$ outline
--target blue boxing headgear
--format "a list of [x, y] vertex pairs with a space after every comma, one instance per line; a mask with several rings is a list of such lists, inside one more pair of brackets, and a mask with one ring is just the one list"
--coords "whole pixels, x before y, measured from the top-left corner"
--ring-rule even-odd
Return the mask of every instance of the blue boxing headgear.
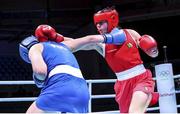
[[31, 62], [28, 56], [29, 49], [35, 44], [39, 43], [39, 42], [35, 36], [32, 35], [26, 38], [22, 41], [21, 42], [19, 45], [19, 53], [21, 57], [25, 62], [30, 63], [31, 63]]

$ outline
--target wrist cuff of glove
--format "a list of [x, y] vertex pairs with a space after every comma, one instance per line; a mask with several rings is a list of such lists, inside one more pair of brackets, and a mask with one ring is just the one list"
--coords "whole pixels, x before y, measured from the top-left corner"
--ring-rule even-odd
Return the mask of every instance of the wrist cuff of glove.
[[60, 42], [64, 41], [64, 36], [62, 35], [57, 33], [56, 40], [56, 42]]
[[45, 81], [47, 77], [44, 75], [36, 74], [38, 73], [33, 72], [33, 79], [37, 87], [40, 88], [44, 87]]
[[108, 34], [103, 34], [104, 40], [103, 44], [104, 43], [112, 43], [112, 35]]

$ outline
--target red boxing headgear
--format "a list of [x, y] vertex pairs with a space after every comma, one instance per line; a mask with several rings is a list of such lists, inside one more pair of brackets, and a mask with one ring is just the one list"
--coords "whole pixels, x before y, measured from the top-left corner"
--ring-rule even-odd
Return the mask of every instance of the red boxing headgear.
[[104, 9], [100, 11], [98, 11], [98, 12], [94, 14], [94, 23], [95, 25], [100, 22], [103, 21], [107, 21], [108, 23], [108, 32], [111, 32], [112, 29], [118, 26], [119, 21], [119, 17], [118, 13], [115, 9], [109, 8], [105, 8], [107, 9]]

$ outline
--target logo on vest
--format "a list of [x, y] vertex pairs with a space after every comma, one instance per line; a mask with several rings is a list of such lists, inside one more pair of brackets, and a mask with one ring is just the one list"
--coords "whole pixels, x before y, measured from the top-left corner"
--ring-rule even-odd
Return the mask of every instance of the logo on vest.
[[127, 43], [127, 47], [130, 48], [133, 46], [131, 43]]

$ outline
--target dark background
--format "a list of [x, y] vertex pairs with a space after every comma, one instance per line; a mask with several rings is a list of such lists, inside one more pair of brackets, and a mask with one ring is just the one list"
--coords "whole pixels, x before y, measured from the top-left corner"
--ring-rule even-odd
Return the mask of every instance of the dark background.
[[[115, 7], [119, 13], [120, 23], [119, 25], [124, 28], [134, 29], [142, 35], [144, 34], [148, 34], [154, 37], [158, 43], [159, 52], [160, 52], [158, 57], [153, 59], [142, 53], [141, 54], [146, 67], [154, 71], [154, 65], [159, 64], [164, 62], [164, 51], [163, 46], [167, 46], [166, 53], [167, 51], [167, 57], [169, 62], [173, 63], [174, 74], [179, 74], [180, 58], [179, 34], [180, 18], [180, 0], [73, 0], [4, 0], [0, 0], [0, 80], [32, 80], [31, 74], [32, 74], [31, 66], [22, 61], [18, 52], [18, 43], [24, 38], [34, 33], [35, 28], [40, 24], [48, 24], [54, 27], [59, 33], [69, 37], [76, 38], [91, 34], [98, 34], [93, 23], [93, 14], [97, 11], [108, 6], [115, 6]], [[80, 65], [82, 71], [86, 79], [114, 79], [116, 78], [102, 57], [95, 51], [80, 51], [75, 53]], [[39, 93], [39, 89], [31, 85], [18, 85], [13, 87], [5, 86], [0, 86], [0, 97], [36, 97]], [[0, 112], [25, 112], [31, 102], [15, 102], [13, 103], [0, 103]], [[118, 109], [114, 99], [101, 100], [93, 101], [94, 104], [93, 111], [114, 110]], [[113, 93], [113, 84], [97, 84], [94, 88], [94, 94]], [[178, 89], [178, 85], [175, 87]]]

